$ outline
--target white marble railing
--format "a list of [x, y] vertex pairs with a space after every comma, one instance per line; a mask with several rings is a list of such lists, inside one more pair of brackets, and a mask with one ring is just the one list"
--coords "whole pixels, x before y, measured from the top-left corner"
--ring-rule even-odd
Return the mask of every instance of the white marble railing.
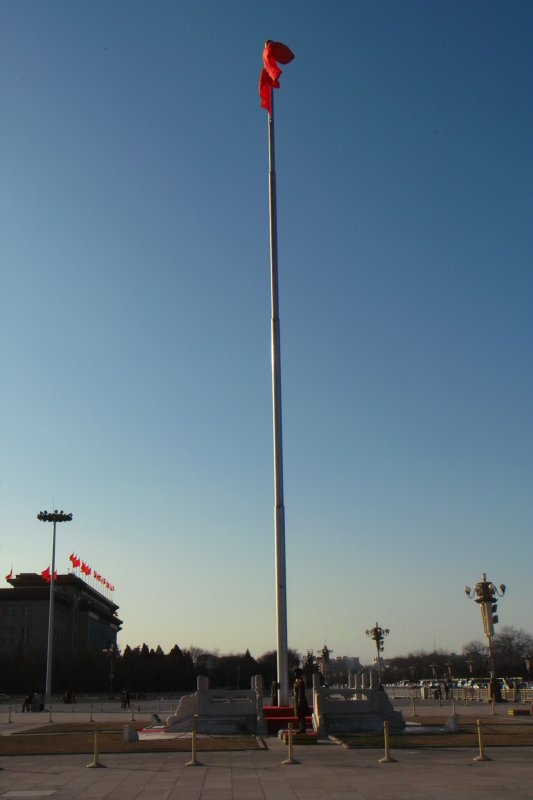
[[251, 690], [209, 690], [207, 677], [197, 676], [197, 690], [194, 694], [185, 696], [181, 698], [174, 714], [168, 717], [166, 721], [167, 728], [175, 728], [183, 725], [197, 717], [202, 723], [205, 729], [209, 727], [209, 720], [222, 726], [226, 721], [228, 725], [240, 723], [246, 725], [247, 729], [260, 735], [266, 734], [266, 726], [263, 709], [263, 688], [261, 676], [253, 676]]

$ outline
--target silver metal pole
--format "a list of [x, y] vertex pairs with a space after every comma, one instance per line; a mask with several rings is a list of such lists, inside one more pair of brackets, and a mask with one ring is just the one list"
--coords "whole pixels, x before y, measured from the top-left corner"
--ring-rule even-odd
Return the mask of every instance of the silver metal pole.
[[274, 92], [272, 91], [272, 109], [268, 116], [269, 146], [269, 186], [270, 232], [271, 290], [272, 319], [271, 324], [274, 452], [274, 492], [275, 524], [276, 581], [277, 635], [277, 663], [278, 681], [280, 685], [278, 700], [280, 705], [288, 705], [289, 699], [288, 674], [288, 650], [285, 543], [285, 520], [283, 484], [282, 429], [280, 336], [277, 241], [277, 222], [274, 117]]
[[56, 522], [54, 519], [53, 524], [52, 564], [51, 572], [50, 589], [49, 614], [48, 633], [47, 656], [45, 699], [49, 702], [51, 701], [52, 681], [53, 638], [54, 626], [54, 598], [55, 576], [55, 558], [56, 536]]

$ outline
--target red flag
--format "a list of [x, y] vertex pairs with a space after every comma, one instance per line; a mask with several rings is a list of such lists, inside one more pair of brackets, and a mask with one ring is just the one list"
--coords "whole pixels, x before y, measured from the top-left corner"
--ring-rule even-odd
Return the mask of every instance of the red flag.
[[79, 568], [81, 565], [81, 560], [75, 555], [73, 560], [72, 563], [74, 568]]
[[273, 87], [273, 83], [271, 78], [264, 67], [261, 71], [259, 81], [259, 93], [261, 100], [260, 104], [262, 108], [266, 109], [270, 115], [272, 111], [271, 92]]
[[279, 88], [280, 84], [278, 79], [282, 72], [277, 63], [287, 64], [294, 59], [294, 55], [290, 49], [282, 43], [267, 40], [263, 52], [263, 58], [264, 68], [261, 72], [259, 82], [259, 92], [261, 100], [260, 106], [272, 114], [272, 105], [271, 94], [272, 88]]
[[82, 562], [81, 566], [81, 570], [84, 574], [89, 576], [91, 573], [91, 567], [87, 564], [84, 562]]
[[266, 71], [270, 76], [273, 82], [274, 87], [279, 88], [278, 79], [282, 72], [277, 63], [288, 64], [294, 59], [294, 55], [290, 49], [282, 43], [266, 40], [263, 52], [263, 60]]
[[11, 579], [13, 575], [13, 567], [11, 567], [11, 569], [8, 575], [5, 576], [5, 580], [9, 582]]
[[49, 565], [46, 569], [41, 572], [41, 575], [43, 579], [47, 582], [51, 582], [51, 577], [50, 568]]

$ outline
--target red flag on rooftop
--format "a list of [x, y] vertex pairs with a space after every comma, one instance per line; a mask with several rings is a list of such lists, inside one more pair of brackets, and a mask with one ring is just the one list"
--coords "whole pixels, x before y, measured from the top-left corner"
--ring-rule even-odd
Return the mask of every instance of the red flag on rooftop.
[[8, 575], [5, 576], [5, 580], [9, 582], [11, 579], [13, 575], [13, 567], [11, 567], [11, 569]]
[[75, 569], [80, 567], [81, 566], [81, 562], [80, 558], [75, 555], [74, 554], [74, 558], [72, 562], [73, 566]]
[[267, 40], [263, 51], [263, 59], [264, 67], [260, 74], [259, 85], [259, 92], [261, 100], [260, 106], [272, 114], [272, 98], [271, 96], [272, 88], [279, 88], [279, 76], [283, 73], [277, 63], [287, 64], [294, 59], [294, 55], [290, 49], [284, 43]]
[[41, 571], [41, 575], [43, 579], [47, 582], [51, 582], [51, 578], [50, 567], [48, 566], [45, 570]]

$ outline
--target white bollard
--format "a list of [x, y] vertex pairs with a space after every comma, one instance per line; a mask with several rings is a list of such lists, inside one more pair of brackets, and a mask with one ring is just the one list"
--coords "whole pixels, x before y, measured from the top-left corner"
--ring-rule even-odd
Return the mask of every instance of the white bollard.
[[288, 765], [293, 764], [298, 764], [299, 762], [293, 758], [293, 730], [292, 723], [289, 723], [288, 728], [288, 758], [281, 762]]
[[384, 734], [384, 738], [385, 752], [383, 758], [378, 759], [378, 763], [393, 763], [397, 761], [396, 759], [390, 756], [390, 748], [389, 727], [389, 723], [385, 720], [383, 724]]
[[93, 762], [86, 764], [87, 768], [101, 768], [105, 767], [99, 760], [99, 729], [95, 727], [94, 736], [94, 749]]

